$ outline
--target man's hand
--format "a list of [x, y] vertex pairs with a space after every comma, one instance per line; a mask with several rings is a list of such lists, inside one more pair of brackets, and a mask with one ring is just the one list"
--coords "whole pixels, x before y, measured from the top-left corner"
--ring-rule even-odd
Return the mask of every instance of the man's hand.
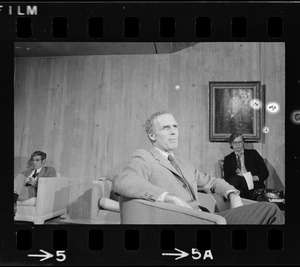
[[251, 176], [253, 177], [253, 181], [259, 181], [259, 178], [256, 174], [255, 176]]
[[243, 206], [242, 200], [241, 200], [240, 196], [234, 193], [230, 193], [229, 196], [230, 205], [230, 209], [235, 208], [241, 206]]
[[38, 179], [37, 178], [33, 178], [32, 186], [35, 187], [37, 187]]
[[244, 168], [242, 168], [237, 174], [237, 175], [242, 176], [243, 176], [243, 174], [247, 173], [247, 170]]
[[165, 196], [164, 201], [164, 202], [169, 203], [170, 203], [180, 206], [192, 209], [192, 208], [188, 203], [181, 199], [169, 193]]
[[34, 178], [30, 176], [26, 178], [26, 183], [30, 184], [31, 186], [34, 181]]
[[32, 185], [30, 186], [35, 186], [37, 183], [37, 179], [34, 178], [30, 176], [26, 178], [26, 183]]

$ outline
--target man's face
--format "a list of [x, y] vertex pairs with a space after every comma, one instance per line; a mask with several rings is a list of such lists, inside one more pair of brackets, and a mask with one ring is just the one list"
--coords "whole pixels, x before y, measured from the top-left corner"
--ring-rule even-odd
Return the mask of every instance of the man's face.
[[155, 118], [153, 122], [153, 133], [149, 134], [150, 138], [154, 141], [154, 146], [155, 146], [167, 152], [171, 152], [178, 147], [178, 125], [176, 121], [172, 115], [170, 114], [164, 114]]
[[238, 153], [240, 153], [243, 149], [244, 144], [242, 136], [238, 136], [238, 137], [234, 139], [231, 145], [232, 145], [234, 151]]
[[34, 168], [37, 169], [41, 168], [44, 165], [46, 160], [44, 159], [42, 162], [41, 156], [34, 156], [32, 160]]

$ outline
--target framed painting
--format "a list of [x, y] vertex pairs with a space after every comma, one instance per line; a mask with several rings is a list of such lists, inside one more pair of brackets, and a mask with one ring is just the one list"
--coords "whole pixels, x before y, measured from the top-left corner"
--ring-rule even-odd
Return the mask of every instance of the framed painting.
[[209, 82], [209, 140], [212, 142], [226, 142], [232, 132], [239, 132], [243, 134], [245, 141], [257, 141], [261, 140], [262, 122], [264, 114], [264, 97], [260, 81], [246, 82], [240, 82], [234, 81], [232, 82]]

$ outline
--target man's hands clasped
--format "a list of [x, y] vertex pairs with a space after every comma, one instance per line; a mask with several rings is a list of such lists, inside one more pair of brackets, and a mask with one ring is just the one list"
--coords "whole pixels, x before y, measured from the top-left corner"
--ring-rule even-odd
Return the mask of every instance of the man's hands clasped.
[[31, 185], [32, 186], [36, 186], [37, 184], [37, 179], [30, 176], [26, 178], [26, 183]]

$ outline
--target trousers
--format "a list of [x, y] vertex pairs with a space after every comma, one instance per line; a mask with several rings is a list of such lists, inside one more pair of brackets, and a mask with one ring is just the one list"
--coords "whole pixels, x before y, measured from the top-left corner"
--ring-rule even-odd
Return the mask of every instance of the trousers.
[[242, 198], [253, 199], [254, 189], [249, 190], [247, 184], [247, 183], [244, 177], [243, 176], [235, 175], [231, 177], [227, 180], [228, 183], [232, 185], [237, 189], [240, 191], [240, 195]]
[[248, 204], [235, 208], [219, 212], [215, 213], [222, 216], [226, 219], [227, 224], [255, 224], [259, 225], [274, 224], [279, 225], [285, 223], [285, 217], [283, 213], [276, 204], [268, 202], [260, 202]]
[[26, 186], [26, 177], [21, 173], [19, 173], [14, 179], [14, 192], [18, 194], [19, 195], [18, 200], [19, 201], [23, 201], [31, 198], [36, 197], [37, 193], [37, 188], [35, 187], [30, 186]]

